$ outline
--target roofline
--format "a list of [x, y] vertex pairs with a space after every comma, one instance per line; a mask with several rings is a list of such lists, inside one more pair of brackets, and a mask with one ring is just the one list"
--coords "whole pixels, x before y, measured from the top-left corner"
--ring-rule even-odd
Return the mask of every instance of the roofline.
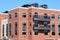
[[8, 13], [0, 13], [1, 14], [8, 15]]
[[19, 8], [28, 9], [32, 8], [39, 9], [47, 10], [56, 11], [60, 11], [60, 10], [54, 9], [47, 9], [40, 7], [32, 7], [34, 6], [30, 7], [22, 7], [18, 6], [18, 7], [10, 9], [11, 10], [7, 10], [9, 11]]
[[9, 11], [19, 8], [28, 9], [30, 8], [23, 7], [18, 7], [20, 6], [13, 8], [7, 11]]

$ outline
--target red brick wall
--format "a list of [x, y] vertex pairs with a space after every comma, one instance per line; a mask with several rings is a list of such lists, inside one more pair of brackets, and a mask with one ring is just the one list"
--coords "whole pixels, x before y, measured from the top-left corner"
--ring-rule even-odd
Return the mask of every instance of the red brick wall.
[[[8, 23], [12, 23], [12, 35], [13, 35], [13, 37], [9, 35], [9, 39], [12, 39], [13, 40], [14, 38], [17, 38], [18, 40], [22, 39], [22, 40], [44, 40], [45, 38], [60, 38], [60, 36], [58, 35], [58, 24], [60, 21], [58, 20], [58, 14], [60, 14], [60, 11], [56, 11], [56, 10], [40, 9], [40, 8], [30, 8], [28, 9], [28, 8], [16, 8], [16, 9], [9, 11], [9, 14], [14, 15], [12, 16], [12, 19], [8, 19], [9, 20]], [[50, 32], [48, 33], [48, 35], [44, 35], [44, 33], [40, 33], [38, 35], [34, 35], [33, 26], [34, 25], [34, 22], [33, 21], [34, 12], [38, 12], [38, 14], [39, 16], [43, 16], [44, 15], [44, 13], [47, 13], [48, 16], [51, 16], [51, 14], [53, 14], [54, 13], [55, 14], [55, 19], [52, 19], [50, 20], [50, 25], [51, 25], [52, 22], [55, 22], [55, 33], [56, 35], [54, 36], [52, 35], [52, 30], [50, 30]], [[22, 35], [22, 23], [24, 21], [26, 22], [27, 26], [26, 26], [27, 33], [26, 36]], [[14, 34], [14, 23], [16, 21], [18, 22], [18, 35], [17, 36]], [[22, 18], [22, 12], [25, 12], [26, 13], [26, 18]], [[14, 17], [15, 15], [14, 14], [16, 12], [18, 13], [18, 18], [16, 18]], [[32, 18], [29, 17], [29, 12], [31, 12], [32, 13]], [[32, 22], [32, 26], [31, 27], [29, 26], [29, 22]], [[32, 35], [29, 34], [29, 31], [32, 30]], [[50, 26], [51, 27], [51, 26]]]

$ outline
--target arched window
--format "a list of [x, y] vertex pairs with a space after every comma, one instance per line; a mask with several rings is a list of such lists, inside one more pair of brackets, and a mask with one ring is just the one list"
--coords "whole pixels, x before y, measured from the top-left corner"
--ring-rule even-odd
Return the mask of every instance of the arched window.
[[46, 20], [47, 16], [47, 13], [44, 13], [44, 17]]
[[38, 12], [34, 12], [34, 17], [38, 17]]

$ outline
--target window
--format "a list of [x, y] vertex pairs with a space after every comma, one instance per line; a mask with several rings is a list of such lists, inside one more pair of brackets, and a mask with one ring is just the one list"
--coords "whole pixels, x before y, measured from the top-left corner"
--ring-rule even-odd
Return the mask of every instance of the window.
[[4, 35], [4, 23], [3, 26], [2, 30], [3, 28], [3, 37]]
[[60, 13], [58, 16], [58, 19], [60, 19]]
[[59, 34], [60, 36], [60, 33]]
[[48, 13], [44, 13], [45, 17], [47, 14]]
[[55, 19], [55, 15], [53, 14], [51, 14], [51, 18], [54, 19]]
[[48, 22], [44, 22], [44, 26], [47, 27]]
[[23, 18], [26, 18], [26, 13], [23, 12], [22, 15]]
[[26, 32], [22, 32], [23, 35], [26, 35]]
[[38, 13], [36, 11], [34, 14], [34, 17], [38, 17]]
[[43, 23], [47, 25], [48, 23], [49, 22], [45, 22]]
[[58, 26], [59, 28], [60, 26], [60, 22]]
[[38, 35], [38, 32], [33, 33], [36, 35]]
[[47, 13], [44, 13], [44, 18], [47, 18]]
[[18, 29], [17, 28], [18, 24], [19, 23], [15, 22], [15, 35], [17, 35], [17, 31]]
[[26, 24], [27, 23], [23, 22], [22, 27], [22, 31], [26, 31]]
[[44, 30], [44, 34], [47, 35], [48, 35], [48, 31], [46, 30]]
[[34, 30], [34, 35], [38, 35], [38, 30]]
[[26, 22], [23, 22], [22, 25], [22, 34], [25, 35], [26, 35]]
[[48, 35], [48, 32], [43, 33], [46, 35]]
[[9, 27], [9, 35], [11, 35], [11, 26], [12, 26], [10, 22]]
[[38, 22], [36, 21], [33, 23], [36, 25], [38, 25]]
[[58, 26], [59, 36], [60, 34], [60, 24], [59, 22]]
[[55, 32], [52, 32], [52, 35], [55, 35]]
[[38, 15], [38, 12], [33, 13], [36, 15]]
[[52, 23], [52, 35], [55, 35], [55, 23]]
[[9, 15], [9, 19], [13, 18], [12, 17], [10, 13]]
[[15, 17], [18, 17], [18, 13], [15, 13]]
[[6, 36], [8, 36], [8, 24], [6, 24]]

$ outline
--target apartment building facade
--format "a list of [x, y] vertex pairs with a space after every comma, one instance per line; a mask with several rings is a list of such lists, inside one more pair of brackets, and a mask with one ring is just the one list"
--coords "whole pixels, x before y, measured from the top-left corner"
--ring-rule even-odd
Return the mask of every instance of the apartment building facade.
[[9, 10], [8, 15], [9, 13], [8, 24], [9, 29], [8, 34], [8, 39], [11, 40], [60, 40], [60, 10], [47, 9], [38, 7], [28, 7], [30, 8], [24, 7], [19, 7]]
[[[14, 8], [10, 10], [9, 9], [7, 14], [5, 14], [5, 13], [0, 15], [0, 20], [1, 18], [0, 23], [1, 27], [0, 34], [0, 38], [4, 40], [3, 38], [5, 38], [9, 40], [60, 40], [60, 10], [50, 9], [49, 10], [45, 4], [45, 6], [41, 5], [42, 6], [38, 7], [40, 5], [36, 4], [30, 4], [28, 5], [24, 5], [21, 7]], [[33, 7], [33, 5], [34, 5], [34, 6]], [[3, 32], [3, 30], [4, 30], [4, 31]], [[3, 37], [3, 35], [4, 35], [4, 36]]]

